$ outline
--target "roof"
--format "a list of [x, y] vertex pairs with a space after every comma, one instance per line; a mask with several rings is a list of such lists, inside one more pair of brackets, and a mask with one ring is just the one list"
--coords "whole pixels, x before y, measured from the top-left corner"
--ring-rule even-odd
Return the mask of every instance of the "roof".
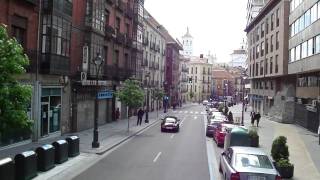
[[246, 50], [242, 49], [238, 49], [240, 50], [234, 50], [232, 54], [246, 54]]
[[184, 37], [182, 38], [187, 37], [192, 38], [192, 37], [189, 31], [189, 28], [187, 26], [187, 31], [185, 35], [181, 37]]
[[221, 69], [217, 70], [214, 70], [212, 71], [212, 75], [214, 79], [219, 78], [230, 78], [230, 79], [234, 78], [233, 75], [225, 70], [220, 70]]
[[158, 31], [159, 34], [164, 37], [163, 31], [161, 31], [159, 30], [163, 28], [163, 27], [149, 12], [145, 9], [144, 8], [145, 18], [144, 16], [145, 22], [146, 22], [152, 27], [153, 27], [154, 30]]

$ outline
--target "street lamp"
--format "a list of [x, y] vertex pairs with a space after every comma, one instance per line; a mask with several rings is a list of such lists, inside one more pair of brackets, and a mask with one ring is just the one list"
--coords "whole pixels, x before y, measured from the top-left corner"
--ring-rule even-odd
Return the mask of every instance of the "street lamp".
[[97, 53], [97, 55], [92, 61], [94, 62], [91, 62], [95, 65], [96, 69], [96, 81], [95, 96], [94, 113], [94, 126], [93, 137], [92, 148], [99, 148], [100, 144], [98, 140], [98, 90], [99, 86], [98, 84], [100, 68], [104, 61], [100, 53]]
[[148, 73], [145, 75], [145, 77], [147, 80], [147, 96], [146, 101], [147, 105], [146, 110], [145, 123], [149, 123], [148, 113], [149, 111], [149, 86], [150, 82], [149, 84], [150, 78], [150, 72], [146, 72]]
[[245, 104], [244, 97], [245, 85], [244, 87], [245, 82], [244, 84], [244, 79], [242, 75], [241, 77], [241, 84], [242, 88], [241, 86], [242, 91], [241, 89], [242, 93], [242, 115], [241, 124], [243, 127], [244, 123], [244, 108]]

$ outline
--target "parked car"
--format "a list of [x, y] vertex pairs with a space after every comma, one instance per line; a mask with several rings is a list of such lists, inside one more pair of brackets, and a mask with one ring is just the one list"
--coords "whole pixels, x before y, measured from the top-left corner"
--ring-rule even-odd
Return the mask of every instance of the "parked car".
[[217, 110], [215, 108], [213, 111], [213, 108], [210, 112], [210, 110], [208, 111], [207, 120], [217, 117], [216, 118], [224, 119], [228, 120], [227, 117]]
[[270, 157], [260, 148], [246, 147], [232, 146], [234, 147], [230, 147], [222, 153], [220, 157], [219, 170], [223, 175], [224, 179], [229, 180], [282, 180], [278, 173], [273, 164]]
[[232, 124], [226, 123], [220, 123], [215, 131], [214, 138], [215, 141], [219, 147], [223, 147], [226, 134], [230, 132], [234, 127], [235, 127], [237, 126]]
[[161, 127], [161, 132], [169, 131], [178, 132], [179, 132], [180, 128], [180, 121], [177, 117], [173, 116], [166, 116], [163, 120], [162, 118]]
[[227, 123], [227, 122], [225, 118], [217, 117], [211, 117], [213, 118], [209, 119], [207, 124], [206, 131], [206, 136], [210, 137], [214, 137], [215, 132], [218, 127], [221, 123]]

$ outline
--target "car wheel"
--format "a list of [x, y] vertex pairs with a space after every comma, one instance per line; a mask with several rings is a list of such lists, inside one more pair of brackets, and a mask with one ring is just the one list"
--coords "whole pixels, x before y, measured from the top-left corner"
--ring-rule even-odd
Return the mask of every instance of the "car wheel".
[[164, 130], [165, 129], [161, 128], [161, 132], [164, 132]]
[[176, 131], [177, 132], [179, 132], [179, 126]]

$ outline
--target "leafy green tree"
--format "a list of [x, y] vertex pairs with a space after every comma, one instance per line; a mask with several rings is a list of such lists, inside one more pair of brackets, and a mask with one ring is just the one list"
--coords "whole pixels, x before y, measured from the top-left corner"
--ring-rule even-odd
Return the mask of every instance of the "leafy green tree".
[[[134, 80], [127, 79], [124, 83], [123, 88], [122, 88], [115, 94], [119, 99], [122, 103], [124, 103], [127, 107], [132, 108], [137, 108], [142, 106], [144, 101], [144, 93], [140, 86], [140, 84], [138, 81]], [[129, 130], [129, 117], [128, 119], [128, 132]], [[128, 115], [128, 112], [127, 113]]]
[[22, 47], [14, 38], [10, 38], [7, 33], [6, 27], [4, 25], [0, 25], [0, 91], [0, 132], [2, 136], [7, 133], [15, 133], [24, 130], [31, 132], [32, 121], [28, 119], [27, 112], [27, 108], [30, 102], [32, 92], [31, 87], [26, 85], [22, 85], [17, 81], [16, 77], [25, 73], [25, 67], [28, 65], [29, 61], [28, 57], [25, 55]]
[[160, 99], [161, 101], [162, 99], [163, 98], [165, 94], [163, 90], [163, 89], [156, 88], [154, 91], [153, 97], [151, 97], [157, 101], [157, 118], [158, 116], [158, 112]]

